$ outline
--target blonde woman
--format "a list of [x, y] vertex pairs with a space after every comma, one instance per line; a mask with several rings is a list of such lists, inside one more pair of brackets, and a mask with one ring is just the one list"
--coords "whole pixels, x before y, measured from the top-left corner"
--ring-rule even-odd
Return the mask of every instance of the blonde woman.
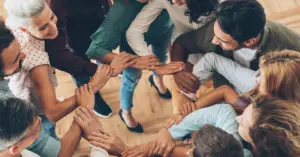
[[[243, 147], [251, 151], [254, 157], [298, 157], [300, 154], [300, 109], [297, 103], [277, 99], [269, 96], [258, 95], [253, 99], [249, 99], [249, 104], [241, 116], [233, 117], [229, 117], [223, 121], [217, 120], [218, 121], [210, 120], [217, 116], [221, 116], [227, 111], [221, 110], [215, 110], [223, 105], [216, 105], [201, 109], [194, 112], [187, 116], [182, 122], [177, 125], [175, 125], [169, 129], [162, 129], [156, 138], [157, 140], [152, 142], [152, 143], [129, 149], [123, 153], [123, 157], [139, 157], [156, 154], [167, 156], [169, 155], [173, 157], [182, 156], [187, 152], [191, 152], [197, 157], [208, 152], [202, 151], [197, 151], [202, 148], [194, 148], [190, 151], [190, 147], [186, 147], [179, 150], [174, 149], [174, 139], [182, 137], [188, 133], [198, 130], [207, 124], [210, 124], [222, 129], [228, 133], [232, 134], [238, 139], [241, 137], [244, 142], [251, 144], [247, 147]], [[221, 124], [221, 122], [226, 123], [229, 121], [235, 121], [230, 125]], [[245, 154], [243, 156], [248, 157], [253, 156], [250, 154]], [[233, 132], [228, 132], [230, 128], [236, 130]], [[193, 126], [196, 121], [199, 126]], [[228, 109], [233, 108], [228, 105]], [[206, 112], [210, 110], [216, 112]], [[203, 118], [205, 114], [207, 118]], [[237, 146], [235, 149], [239, 149]]]
[[[299, 112], [300, 104], [300, 75], [297, 68], [300, 67], [300, 52], [289, 50], [282, 50], [284, 51], [271, 52], [260, 58], [260, 82], [257, 87], [248, 93], [241, 96], [231, 88], [227, 86], [223, 86], [218, 88], [197, 100], [195, 104], [189, 104], [184, 106], [193, 106], [190, 108], [186, 107], [182, 113], [175, 115], [169, 119], [165, 128], [161, 130], [158, 136], [157, 141], [153, 142], [149, 150], [150, 154], [157, 152], [163, 152], [169, 154], [174, 145], [171, 139], [179, 139], [199, 129], [206, 124], [211, 124], [222, 129], [231, 134], [236, 134], [238, 126], [238, 132], [244, 140], [251, 144], [253, 148], [252, 153], [260, 157], [278, 157], [285, 156], [294, 157], [299, 156], [300, 137], [299, 133], [300, 121]], [[249, 97], [261, 94], [260, 98], [256, 99], [255, 104]], [[235, 120], [236, 114], [233, 109], [238, 113], [243, 114], [236, 119], [240, 124], [239, 126]], [[216, 104], [224, 99], [227, 104]], [[245, 151], [245, 156], [251, 156], [249, 153]], [[281, 100], [271, 100], [273, 99], [283, 99]], [[199, 110], [193, 111], [197, 108]]]
[[228, 104], [232, 105], [238, 113], [242, 113], [249, 103], [244, 99], [245, 95], [262, 94], [280, 98], [281, 99], [300, 103], [300, 75], [299, 71], [300, 63], [300, 52], [295, 51], [291, 50], [282, 50], [268, 53], [260, 58], [260, 75], [257, 87], [249, 92], [244, 94], [241, 97], [235, 90], [228, 86], [222, 86], [212, 91], [206, 95], [198, 99], [195, 103], [191, 103], [182, 105], [181, 111], [182, 111], [180, 115], [175, 115], [177, 118], [170, 120], [171, 124], [173, 123], [175, 119], [179, 120], [181, 115], [186, 115], [192, 112], [197, 109], [213, 105], [223, 100]]

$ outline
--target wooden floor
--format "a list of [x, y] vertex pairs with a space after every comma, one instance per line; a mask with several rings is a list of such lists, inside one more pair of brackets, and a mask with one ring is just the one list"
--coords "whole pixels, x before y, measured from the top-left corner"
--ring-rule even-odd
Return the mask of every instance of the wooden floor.
[[[144, 127], [146, 133], [140, 134], [132, 133], [128, 131], [117, 115], [119, 108], [119, 90], [121, 77], [112, 78], [104, 88], [100, 92], [108, 103], [111, 104], [114, 113], [112, 117], [107, 119], [103, 119], [99, 118], [99, 120], [102, 124], [105, 131], [109, 132], [118, 136], [127, 144], [130, 146], [150, 141], [155, 133], [162, 127], [167, 119], [173, 112], [172, 104], [176, 104], [183, 100], [178, 100], [178, 93], [173, 93], [173, 100], [163, 100], [159, 98], [154, 88], [151, 88], [147, 80], [150, 72], [145, 71], [141, 79], [135, 92], [133, 113], [134, 115]], [[295, 31], [300, 32], [300, 0], [259, 0], [265, 8], [268, 18], [268, 19], [280, 21]], [[70, 76], [67, 74], [59, 71], [57, 74], [59, 85], [56, 91], [58, 97], [68, 97], [73, 95], [76, 87]], [[72, 114], [59, 121], [57, 125], [57, 132], [59, 136], [62, 136], [68, 129], [72, 120]], [[89, 153], [88, 143], [84, 140], [82, 140], [74, 156], [75, 157], [86, 157]], [[173, 89], [174, 92], [177, 88], [174, 84], [173, 78], [170, 75], [164, 78], [168, 88]], [[209, 84], [200, 90], [200, 95], [211, 90], [211, 85]], [[2, 0], [0, 0], [0, 14], [3, 11], [1, 6]]]

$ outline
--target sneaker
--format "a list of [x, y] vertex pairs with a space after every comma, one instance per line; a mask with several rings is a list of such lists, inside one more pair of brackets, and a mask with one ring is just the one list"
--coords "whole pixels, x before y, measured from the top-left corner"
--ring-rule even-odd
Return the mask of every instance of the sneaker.
[[98, 116], [102, 118], [107, 118], [111, 116], [112, 114], [112, 110], [109, 104], [106, 103], [103, 99], [99, 92], [98, 91], [95, 95], [95, 100], [94, 113]]

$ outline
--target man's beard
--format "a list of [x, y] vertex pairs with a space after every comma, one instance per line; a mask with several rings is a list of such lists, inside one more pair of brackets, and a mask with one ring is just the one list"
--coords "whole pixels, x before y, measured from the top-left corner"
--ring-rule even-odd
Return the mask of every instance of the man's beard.
[[237, 44], [239, 45], [235, 48], [233, 49], [225, 49], [221, 46], [220, 46], [224, 52], [236, 51], [242, 48], [245, 48], [245, 46], [241, 44]]

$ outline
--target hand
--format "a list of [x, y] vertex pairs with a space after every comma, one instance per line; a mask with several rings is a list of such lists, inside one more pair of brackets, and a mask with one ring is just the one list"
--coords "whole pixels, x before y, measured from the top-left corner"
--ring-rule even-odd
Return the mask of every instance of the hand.
[[168, 119], [168, 121], [165, 126], [166, 128], [170, 128], [174, 125], [176, 125], [180, 123], [184, 118], [185, 116], [179, 113], [177, 114], [176, 114], [172, 116]]
[[148, 157], [148, 153], [150, 148], [150, 144], [140, 144], [142, 145], [138, 145], [133, 147], [128, 148], [125, 152], [122, 153], [122, 157]]
[[185, 71], [181, 71], [174, 74], [174, 78], [177, 85], [183, 92], [188, 93], [196, 93], [199, 88], [200, 84], [200, 82], [198, 78], [190, 72]]
[[108, 65], [102, 64], [100, 65], [99, 65], [96, 72], [92, 78], [91, 78], [90, 82], [93, 87], [94, 91], [94, 93], [98, 92], [108, 81], [111, 76], [112, 72], [111, 67]]
[[171, 63], [163, 65], [161, 65], [157, 66], [157, 69], [153, 71], [157, 74], [161, 76], [164, 75], [169, 75], [180, 71], [183, 70], [184, 66], [184, 63], [182, 62], [171, 62]]
[[166, 128], [164, 128], [158, 133], [157, 140], [152, 142], [149, 151], [148, 156], [156, 155], [160, 155], [164, 157], [168, 157], [174, 148], [175, 147], [175, 143], [172, 138], [169, 132]]
[[179, 106], [179, 111], [182, 115], [186, 116], [191, 113], [195, 111], [196, 107], [196, 105], [193, 101], [190, 101], [183, 103], [180, 105]]
[[156, 66], [160, 65], [160, 62], [156, 56], [157, 55], [149, 55], [145, 56], [140, 56], [135, 59], [136, 61], [137, 62], [130, 67], [138, 69], [143, 70], [153, 70], [157, 69]]
[[75, 90], [75, 94], [77, 103], [79, 106], [82, 106], [92, 109], [94, 108], [95, 100], [95, 96], [93, 90], [93, 89], [90, 83], [88, 84], [86, 84], [80, 87]]
[[103, 129], [101, 124], [96, 118], [92, 110], [84, 107], [79, 107], [75, 112], [74, 119], [76, 122], [80, 127], [84, 134], [84, 138], [88, 139], [87, 138], [88, 136], [92, 134], [92, 132], [101, 132]]
[[91, 136], [88, 137], [88, 141], [93, 145], [97, 147], [99, 147], [106, 150], [110, 155], [120, 156], [122, 152], [124, 152], [125, 151], [127, 147], [121, 139], [118, 138], [120, 137], [113, 136], [103, 132], [93, 132]]
[[135, 56], [125, 52], [124, 52], [120, 53], [121, 54], [115, 56], [110, 65], [111, 69], [112, 67], [113, 74], [112, 72], [112, 77], [114, 77], [118, 75], [126, 68], [130, 66], [131, 66], [136, 63], [136, 60], [135, 59], [139, 56]]

